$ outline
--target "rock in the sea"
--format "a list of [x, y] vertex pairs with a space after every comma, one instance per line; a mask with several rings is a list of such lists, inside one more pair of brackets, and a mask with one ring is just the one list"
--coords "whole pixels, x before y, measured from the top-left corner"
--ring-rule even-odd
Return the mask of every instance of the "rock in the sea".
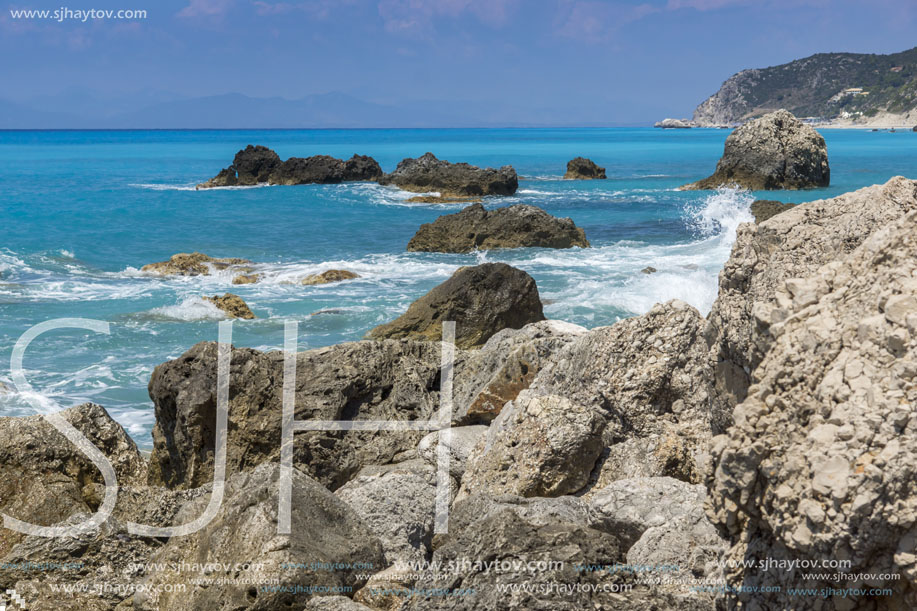
[[[172, 537], [151, 560], [157, 567], [143, 582], [133, 600], [134, 608], [140, 611], [157, 611], [161, 609], [205, 609], [217, 611], [302, 608], [310, 594], [295, 587], [327, 587], [329, 591], [355, 591], [366, 581], [364, 574], [375, 572], [384, 565], [382, 546], [375, 535], [350, 507], [314, 480], [297, 469], [293, 470], [291, 504], [291, 534], [278, 534], [278, 489], [279, 465], [263, 464], [249, 472], [235, 474], [228, 478], [223, 501], [217, 514], [207, 526], [189, 535]], [[192, 521], [203, 513], [210, 497], [200, 497], [183, 506], [177, 518], [181, 523]], [[256, 585], [269, 579], [276, 588], [263, 588]], [[199, 571], [183, 567], [209, 566]], [[195, 584], [191, 578], [205, 582]]]
[[447, 196], [427, 195], [411, 196], [405, 201], [409, 203], [476, 203], [482, 201], [482, 197], [478, 196]]
[[282, 163], [276, 152], [266, 147], [259, 145], [249, 145], [244, 149], [239, 151], [235, 156], [232, 165], [220, 171], [217, 176], [196, 186], [200, 189], [229, 186], [250, 186], [267, 182], [270, 175]]
[[692, 121], [684, 119], [665, 118], [661, 121], [656, 122], [654, 125], [655, 128], [672, 129], [681, 129], [694, 127], [695, 125]]
[[[367, 341], [341, 344], [298, 353], [295, 398], [296, 420], [405, 420], [430, 419], [438, 407], [441, 352], [439, 343], [406, 341]], [[150, 462], [150, 484], [180, 489], [202, 486], [213, 478], [214, 432], [216, 420], [217, 344], [200, 342], [177, 359], [158, 365], [150, 378], [149, 393], [155, 407], [154, 446]], [[226, 470], [230, 474], [279, 459], [281, 433], [283, 353], [240, 348], [231, 352], [229, 403], [229, 429]], [[294, 465], [334, 490], [348, 481], [364, 466], [389, 464], [401, 453], [415, 449], [424, 432], [403, 432], [313, 431], [294, 434]]]
[[513, 195], [518, 187], [518, 177], [512, 166], [504, 166], [498, 169], [489, 168], [483, 169], [464, 163], [453, 163], [438, 159], [429, 152], [418, 158], [407, 158], [401, 161], [393, 172], [380, 178], [380, 184], [396, 186], [407, 191], [422, 192], [437, 191], [443, 196], [460, 196]]
[[606, 179], [605, 168], [599, 166], [589, 159], [581, 157], [576, 157], [568, 162], [564, 179]]
[[[878, 228], [917, 208], [917, 182], [896, 176], [883, 185], [875, 185], [833, 198], [800, 204], [760, 224], [740, 224], [731, 255], [720, 274], [719, 293], [709, 316], [705, 333], [712, 348], [716, 380], [716, 411], [727, 412], [745, 398], [752, 372], [758, 365], [772, 342], [767, 327], [780, 320], [779, 313], [773, 315], [772, 307], [777, 301], [777, 292], [788, 279], [808, 277], [822, 265], [850, 253]], [[802, 295], [802, 289], [794, 286], [797, 295]]]
[[773, 200], [755, 200], [751, 205], [751, 212], [755, 219], [755, 223], [761, 223], [776, 215], [786, 211], [796, 206], [796, 204], [790, 203], [785, 203]]
[[140, 271], [165, 275], [177, 275], [186, 276], [209, 275], [212, 270], [223, 270], [233, 266], [244, 265], [251, 262], [247, 260], [238, 258], [215, 258], [199, 252], [191, 253], [177, 253], [168, 260], [144, 265]]
[[556, 496], [585, 490], [608, 461], [609, 453], [617, 457], [618, 473], [604, 475], [603, 482], [628, 477], [632, 474], [626, 456], [643, 457], [647, 445], [635, 442], [637, 447], [620, 456], [617, 451], [631, 440], [662, 439], [657, 469], [645, 475], [668, 475], [691, 481], [700, 480], [700, 465], [712, 434], [723, 429], [729, 415], [711, 412], [712, 377], [708, 371], [707, 346], [701, 333], [704, 322], [697, 311], [683, 302], [674, 301], [656, 306], [647, 314], [581, 335], [559, 351], [535, 377], [534, 381], [500, 412], [481, 443], [473, 451], [464, 476], [460, 496], [481, 492], [527, 496]]
[[[41, 416], [0, 417], [0, 511], [17, 519], [45, 526], [54, 525], [78, 514], [91, 514], [101, 502], [100, 492], [91, 484], [103, 482], [102, 475], [88, 457]], [[61, 416], [91, 441], [110, 461], [121, 486], [136, 484], [144, 477], [146, 465], [135, 444], [124, 430], [101, 406], [88, 403], [60, 412]], [[23, 538], [22, 534], [3, 527], [0, 531], [0, 559]]]
[[[778, 293], [767, 314], [771, 345], [756, 369], [746, 398], [734, 411], [734, 426], [714, 442], [712, 475], [708, 479], [710, 517], [733, 543], [729, 559], [767, 558], [795, 562], [849, 561], [843, 572], [856, 575], [870, 574], [861, 580], [871, 588], [891, 588], [892, 594], [875, 598], [863, 592], [834, 596], [812, 609], [911, 609], [917, 581], [917, 420], [913, 406], [917, 405], [917, 210], [878, 229], [864, 241], [854, 229], [866, 227], [866, 211], [872, 219], [913, 205], [915, 183], [895, 178], [887, 185], [865, 189], [830, 202], [803, 205], [762, 224], [769, 227], [791, 216], [812, 218], [823, 206], [819, 234], [828, 234], [836, 247], [823, 253], [828, 262], [816, 271], [774, 284]], [[772, 571], [738, 562], [730, 573], [730, 582], [753, 588], [765, 584], [783, 588], [763, 595], [740, 592], [737, 600], [747, 609], [768, 609], [799, 605], [786, 590], [803, 579], [799, 570]], [[848, 588], [851, 581], [830, 578], [834, 570], [804, 583], [806, 588]], [[815, 262], [802, 256], [818, 243], [794, 253], [807, 267]], [[840, 242], [861, 244], [847, 256]], [[860, 209], [846, 206], [859, 198]], [[839, 231], [836, 221], [842, 219], [846, 231]]]
[[282, 162], [277, 153], [267, 147], [249, 145], [236, 154], [232, 165], [220, 171], [217, 176], [196, 186], [200, 189], [229, 186], [251, 186], [264, 183], [283, 185], [293, 185], [317, 183], [337, 183], [351, 181], [374, 181], [383, 175], [382, 169], [372, 157], [356, 155], [346, 161], [326, 155], [318, 155], [305, 158], [292, 157]]
[[229, 318], [250, 319], [255, 319], [256, 317], [249, 307], [242, 298], [237, 295], [230, 293], [225, 293], [223, 296], [215, 295], [211, 297], [205, 296], [202, 298], [207, 302], [211, 303], [224, 312]]
[[576, 226], [571, 219], [554, 217], [534, 206], [519, 204], [487, 211], [481, 204], [474, 204], [457, 213], [442, 216], [432, 223], [423, 224], [407, 246], [407, 251], [432, 252], [455, 252], [460, 253], [501, 248], [539, 247], [554, 248], [589, 247], [584, 231]]
[[504, 329], [518, 329], [529, 323], [545, 320], [535, 281], [525, 272], [502, 263], [486, 263], [478, 266], [460, 268], [447, 280], [413, 303], [403, 315], [393, 321], [376, 327], [367, 334], [368, 339], [394, 339], [409, 338], [436, 341], [442, 339], [442, 322], [456, 321], [455, 345], [464, 349], [482, 346], [491, 336]]
[[302, 285], [318, 285], [339, 282], [345, 280], [355, 279], [361, 276], [348, 270], [335, 269], [331, 269], [317, 274], [311, 274], [302, 280]]
[[239, 274], [234, 277], [232, 283], [235, 285], [243, 285], [257, 283], [261, 278], [260, 274]]
[[733, 185], [753, 190], [802, 189], [828, 186], [830, 179], [827, 151], [824, 139], [814, 128], [803, 123], [786, 110], [779, 110], [744, 124], [727, 137], [723, 154], [713, 175], [700, 181], [684, 185], [682, 189], [710, 189]]
[[269, 184], [288, 185], [315, 184], [330, 184], [355, 181], [374, 181], [383, 175], [382, 170], [378, 163], [371, 157], [354, 155], [350, 160], [345, 161], [326, 155], [317, 155], [306, 158], [291, 157], [276, 168], [271, 174], [268, 180]]
[[641, 270], [641, 273], [648, 274], [656, 273], [658, 270], [655, 268], [651, 266], [647, 266]]

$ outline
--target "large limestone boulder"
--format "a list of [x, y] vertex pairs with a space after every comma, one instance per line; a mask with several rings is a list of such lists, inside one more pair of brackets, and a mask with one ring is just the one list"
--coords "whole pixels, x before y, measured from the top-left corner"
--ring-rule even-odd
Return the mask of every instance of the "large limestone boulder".
[[542, 305], [534, 279], [523, 271], [502, 263], [486, 263], [478, 266], [460, 268], [447, 280], [413, 303], [405, 313], [394, 321], [375, 327], [366, 336], [371, 339], [395, 339], [408, 338], [435, 341], [442, 339], [442, 321], [456, 321], [455, 345], [464, 349], [482, 346], [493, 335], [506, 328], [518, 329], [529, 323], [544, 320]]
[[761, 361], [772, 341], [767, 329], [771, 321], [770, 310], [776, 302], [777, 292], [788, 279], [808, 277], [822, 265], [850, 253], [878, 228], [917, 208], [917, 182], [896, 176], [883, 185], [871, 186], [833, 198], [800, 204], [761, 223], [740, 225], [731, 255], [720, 274], [718, 296], [709, 315], [705, 334], [711, 344], [715, 370], [717, 410], [728, 412], [745, 397], [752, 372]]
[[589, 159], [582, 157], [576, 157], [568, 162], [564, 179], [576, 179], [580, 180], [599, 179], [606, 179], [605, 168], [599, 166]]
[[204, 301], [211, 303], [223, 312], [228, 318], [249, 319], [255, 319], [256, 317], [244, 300], [237, 295], [230, 293], [225, 293], [221, 296], [217, 295], [203, 297]]
[[[190, 535], [172, 537], [150, 561], [158, 566], [143, 582], [144, 587], [134, 596], [133, 605], [139, 611], [153, 611], [161, 609], [205, 609], [217, 611], [244, 609], [253, 611], [285, 608], [302, 609], [310, 595], [294, 590], [297, 585], [358, 590], [368, 575], [384, 565], [382, 546], [373, 533], [346, 504], [318, 483], [297, 469], [293, 469], [290, 535], [277, 534], [279, 465], [263, 464], [252, 471], [235, 474], [227, 480], [224, 500], [215, 518], [200, 530]], [[177, 517], [183, 523], [193, 520], [202, 514], [210, 498], [201, 496], [183, 506]], [[207, 571], [182, 570], [185, 566], [211, 565]], [[269, 579], [274, 588], [252, 586]], [[206, 583], [194, 583], [191, 578], [200, 579]], [[323, 563], [336, 568], [324, 570]]]
[[259, 145], [248, 145], [245, 149], [241, 150], [235, 155], [232, 165], [220, 171], [217, 176], [196, 186], [198, 189], [231, 186], [250, 186], [267, 182], [270, 175], [282, 162], [276, 152], [266, 147]]
[[489, 168], [483, 169], [464, 163], [453, 163], [438, 159], [429, 152], [417, 158], [407, 158], [401, 161], [393, 172], [385, 175], [379, 180], [380, 184], [396, 186], [404, 190], [416, 192], [438, 191], [442, 196], [513, 195], [518, 187], [518, 177], [512, 166], [504, 166], [498, 169]]
[[212, 271], [224, 270], [232, 267], [243, 266], [251, 262], [247, 260], [238, 258], [215, 258], [199, 252], [179, 253], [171, 256], [169, 260], [144, 265], [140, 271], [166, 276], [171, 275], [189, 276], [210, 275]]
[[660, 448], [656, 467], [642, 472], [646, 476], [668, 475], [695, 482], [700, 479], [701, 468], [712, 433], [722, 429], [728, 417], [711, 412], [712, 379], [708, 372], [707, 346], [702, 336], [703, 320], [697, 311], [681, 301], [656, 306], [647, 314], [584, 334], [559, 351], [535, 377], [533, 383], [502, 410], [471, 455], [459, 496], [480, 492], [529, 496], [554, 496], [588, 491], [592, 486], [631, 476], [635, 471], [624, 457], [646, 455], [646, 440], [653, 440]]
[[474, 204], [457, 213], [442, 216], [432, 223], [423, 224], [407, 245], [407, 251], [426, 252], [455, 252], [459, 253], [504, 248], [538, 247], [549, 248], [570, 248], [575, 246], [586, 248], [590, 246], [583, 230], [577, 227], [571, 219], [554, 217], [537, 207], [523, 204], [517, 204], [488, 211], [480, 204]]
[[[850, 560], [846, 573], [874, 575], [854, 581], [823, 579], [802, 580], [800, 571], [765, 571], [757, 567], [732, 570], [731, 582], [752, 586], [762, 584], [811, 588], [889, 587], [895, 594], [878, 598], [840, 595], [811, 608], [864, 609], [911, 608], [917, 581], [917, 419], [913, 406], [917, 405], [917, 210], [902, 218], [878, 229], [845, 258], [836, 258], [805, 278], [784, 280], [766, 316], [772, 344], [754, 373], [746, 399], [734, 409], [734, 426], [716, 440], [713, 455], [715, 469], [708, 480], [710, 517], [732, 540], [731, 560], [771, 557], [791, 561]], [[762, 609], [799, 604], [786, 594], [777, 592], [755, 597], [746, 592], [738, 596], [746, 609]], [[891, 185], [869, 190], [876, 215]], [[914, 183], [897, 180], [898, 195], [912, 198]], [[806, 214], [807, 204], [768, 221]], [[851, 209], [846, 226], [865, 224]]]
[[[93, 513], [102, 500], [101, 491], [91, 484], [103, 482], [101, 473], [81, 451], [41, 416], [0, 418], [0, 490], [0, 510], [13, 518], [45, 526], [54, 525], [78, 514], [85, 515]], [[113, 420], [101, 406], [88, 403], [60, 412], [61, 416], [91, 441], [110, 461], [121, 486], [136, 484], [145, 476], [146, 464], [133, 441], [119, 424]], [[0, 558], [22, 539], [24, 535], [3, 527], [0, 531]]]
[[[296, 420], [414, 420], [431, 418], [439, 404], [440, 344], [431, 342], [387, 341], [346, 343], [298, 353], [295, 396]], [[150, 484], [178, 488], [194, 488], [205, 484], [213, 478], [214, 430], [216, 419], [217, 343], [198, 343], [179, 358], [157, 366], [151, 377], [148, 390], [155, 407], [154, 446], [150, 462]], [[264, 462], [279, 460], [282, 404], [283, 352], [264, 353], [251, 349], [235, 349], [231, 352], [227, 473], [250, 469]], [[294, 464], [326, 486], [338, 488], [365, 466], [390, 463], [400, 453], [414, 449], [424, 434], [420, 432], [345, 432], [315, 431], [294, 434]]]
[[830, 177], [827, 152], [824, 139], [814, 128], [801, 122], [786, 110], [780, 110], [743, 124], [727, 137], [723, 154], [713, 175], [700, 181], [684, 185], [681, 189], [713, 189], [734, 184], [751, 190], [800, 189], [829, 186]]

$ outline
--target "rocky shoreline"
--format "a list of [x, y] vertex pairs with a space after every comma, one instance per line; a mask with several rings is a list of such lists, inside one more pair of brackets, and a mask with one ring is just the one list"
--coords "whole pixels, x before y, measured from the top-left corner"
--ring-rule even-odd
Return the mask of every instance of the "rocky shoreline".
[[[401, 421], [432, 419], [445, 398], [440, 321], [457, 321], [451, 427], [443, 438], [435, 431], [302, 431], [292, 438], [292, 532], [278, 535], [284, 353], [233, 347], [229, 355], [227, 480], [213, 520], [192, 535], [137, 535], [129, 523], [165, 526], [192, 522], [216, 495], [218, 360], [217, 344], [204, 342], [156, 368], [148, 385], [156, 416], [153, 454], [147, 459], [101, 406], [86, 404], [62, 413], [112, 463], [120, 488], [110, 519], [74, 536], [51, 538], [2, 530], [0, 562], [15, 568], [48, 561], [73, 564], [73, 571], [0, 570], [1, 586], [28, 596], [31, 609], [401, 609], [734, 609], [905, 609], [913, 605], [917, 588], [917, 473], [917, 182], [900, 177], [841, 196], [797, 205], [756, 224], [744, 224], [720, 278], [720, 295], [707, 318], [679, 300], [658, 305], [643, 315], [593, 330], [544, 319], [535, 283], [527, 274], [501, 263], [466, 268], [414, 304], [402, 318], [371, 332], [372, 339], [297, 353], [294, 420]], [[84, 455], [41, 417], [0, 418], [1, 510], [12, 517], [45, 525], [80, 522], [99, 509], [105, 492], [99, 472]], [[433, 532], [442, 439], [448, 452], [449, 534]], [[829, 559], [846, 561], [842, 575], [805, 578], [800, 570], [762, 570], [763, 559], [791, 567]], [[857, 588], [870, 594], [799, 598], [789, 593], [792, 588]], [[539, 569], [496, 570], [461, 559], [533, 562]], [[663, 575], [582, 567], [668, 567]], [[568, 597], [537, 585], [558, 582], [579, 586]], [[92, 590], [100, 582], [125, 584], [125, 589]], [[201, 273], [199, 256], [186, 265]]]

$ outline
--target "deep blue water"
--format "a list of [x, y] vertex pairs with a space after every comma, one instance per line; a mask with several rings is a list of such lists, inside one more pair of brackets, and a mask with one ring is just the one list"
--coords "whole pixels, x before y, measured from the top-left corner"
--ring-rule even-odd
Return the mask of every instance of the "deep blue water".
[[[66, 407], [90, 399], [107, 407], [142, 445], [148, 445], [153, 418], [146, 387], [152, 368], [202, 340], [216, 339], [218, 313], [198, 297], [230, 291], [244, 297], [259, 319], [234, 323], [234, 344], [269, 349], [281, 346], [283, 320], [298, 319], [302, 349], [358, 339], [371, 327], [400, 315], [407, 305], [461, 266], [483, 260], [505, 261], [529, 271], [537, 280], [549, 316], [595, 328], [647, 310], [656, 302], [680, 297], [706, 312], [715, 296], [716, 275], [727, 257], [737, 224], [749, 220], [750, 193], [679, 192], [677, 186], [710, 175], [721, 153], [727, 130], [616, 129], [0, 132], [0, 190], [3, 213], [0, 238], [0, 356], [6, 364], [15, 340], [33, 324], [59, 317], [85, 317], [111, 322], [109, 337], [81, 331], [55, 331], [34, 342], [24, 361], [35, 390]], [[284, 157], [320, 154], [348, 157], [355, 153], [373, 155], [388, 172], [403, 158], [431, 151], [441, 158], [487, 166], [513, 165], [523, 178], [517, 196], [487, 200], [487, 207], [529, 202], [559, 216], [569, 216], [584, 229], [594, 248], [559, 251], [534, 249], [461, 255], [405, 253], [404, 248], [419, 225], [463, 206], [405, 204], [408, 193], [368, 184], [253, 188], [195, 191], [192, 187], [228, 165], [237, 150], [251, 143], [267, 145]], [[885, 180], [895, 175], [917, 176], [917, 134], [826, 129], [833, 186], [809, 192], [768, 192], [767, 198], [797, 202], [831, 196]], [[141, 265], [195, 249], [214, 256], [242, 257], [254, 261], [266, 278], [257, 285], [231, 286], [229, 276], [162, 279], [139, 274]], [[566, 161], [581, 154], [606, 167], [606, 181], [562, 181]], [[362, 279], [319, 287], [301, 287], [302, 277], [331, 267], [352, 269]], [[31, 412], [19, 393], [0, 394], [0, 416]], [[650, 276], [638, 272], [649, 264], [660, 271]], [[5, 364], [0, 381], [11, 383]]]

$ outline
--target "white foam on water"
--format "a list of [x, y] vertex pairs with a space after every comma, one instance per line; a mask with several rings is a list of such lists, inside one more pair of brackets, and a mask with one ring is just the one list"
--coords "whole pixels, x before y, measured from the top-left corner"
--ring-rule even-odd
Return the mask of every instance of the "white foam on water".
[[198, 191], [221, 190], [232, 190], [251, 189], [274, 186], [267, 183], [260, 183], [256, 185], [248, 185], [211, 187], [206, 189], [197, 189], [197, 183], [170, 184], [148, 183], [132, 183], [127, 186], [156, 191]]
[[154, 315], [170, 319], [183, 321], [220, 320], [226, 318], [226, 314], [212, 303], [207, 301], [200, 297], [187, 297], [177, 304], [168, 306], [164, 306], [152, 309], [150, 313]]

